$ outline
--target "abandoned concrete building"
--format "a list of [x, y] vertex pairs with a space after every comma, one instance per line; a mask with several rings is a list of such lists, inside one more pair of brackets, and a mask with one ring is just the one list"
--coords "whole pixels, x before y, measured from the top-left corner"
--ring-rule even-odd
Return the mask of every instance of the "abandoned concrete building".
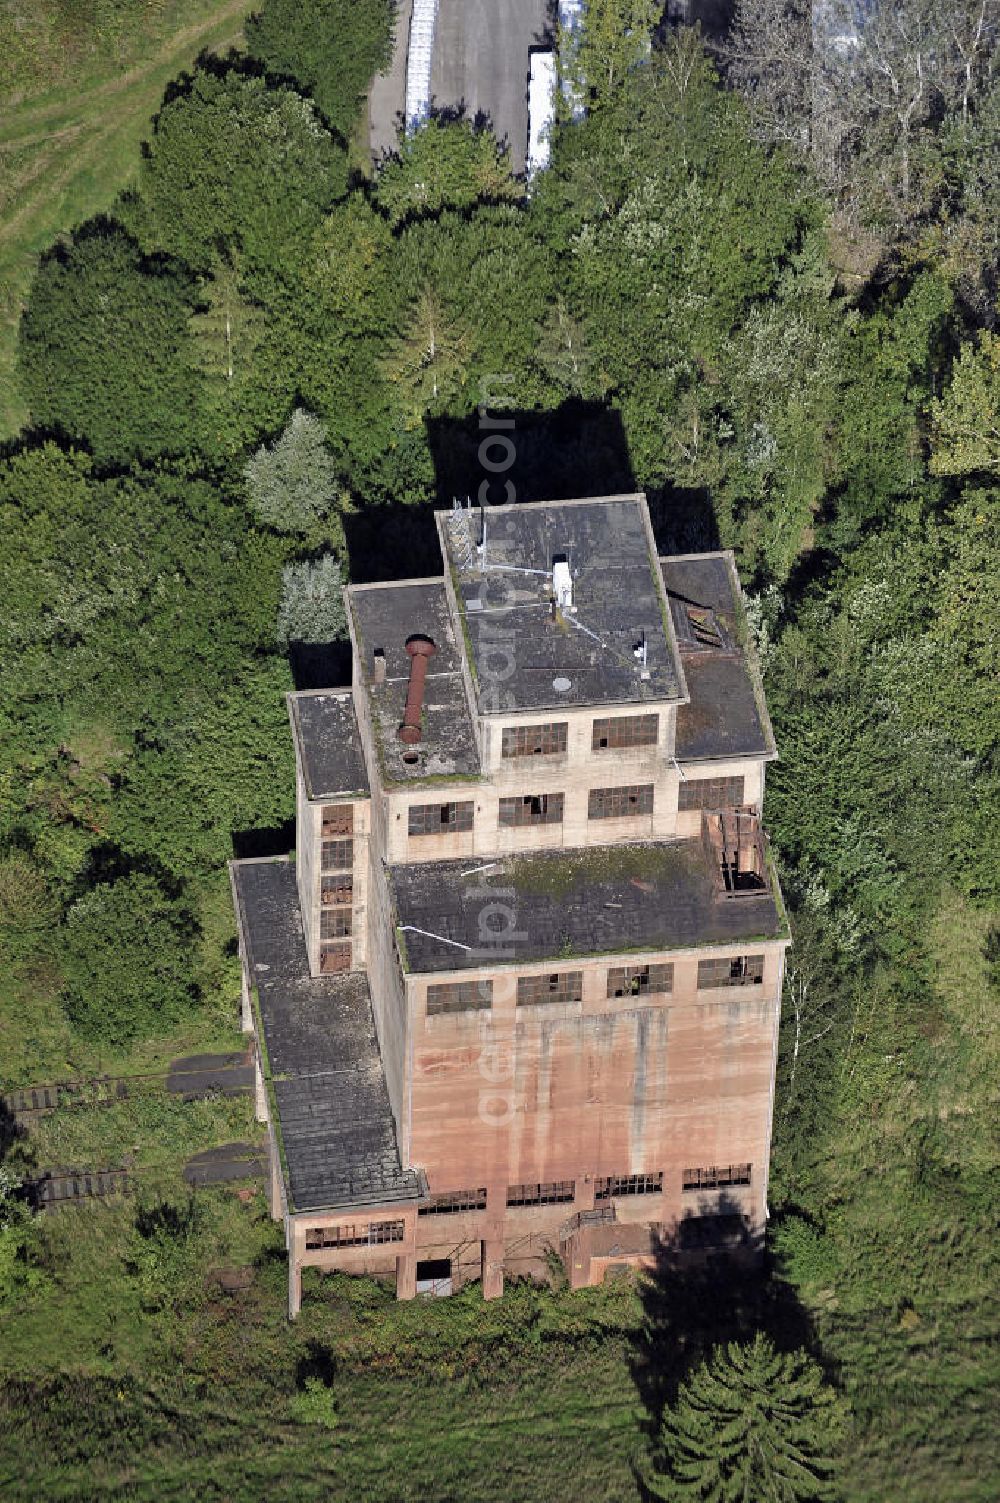
[[304, 1266], [393, 1277], [400, 1299], [481, 1279], [485, 1298], [501, 1294], [505, 1276], [543, 1274], [555, 1253], [574, 1287], [600, 1282], [610, 1267], [647, 1264], [664, 1241], [682, 1251], [758, 1241], [766, 1215], [776, 1044], [787, 926], [760, 819], [765, 769], [776, 751], [754, 661], [744, 642], [738, 575], [728, 552], [658, 558], [642, 494], [437, 513], [443, 576], [346, 588], [353, 656], [352, 687], [288, 695], [297, 766], [297, 831], [294, 858], [234, 861], [231, 871], [242, 963], [244, 1028], [256, 1038], [258, 1117], [268, 1124], [271, 1214], [284, 1221], [289, 1261], [289, 1314], [298, 1313]]

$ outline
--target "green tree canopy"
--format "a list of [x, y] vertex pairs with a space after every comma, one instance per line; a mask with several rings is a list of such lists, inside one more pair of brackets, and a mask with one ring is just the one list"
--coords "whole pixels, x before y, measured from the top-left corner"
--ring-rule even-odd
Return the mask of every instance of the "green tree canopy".
[[309, 644], [328, 644], [345, 638], [347, 634], [346, 619], [342, 595], [342, 581], [339, 562], [332, 554], [326, 554], [315, 560], [290, 563], [283, 568], [282, 593], [276, 626], [276, 641], [284, 648], [294, 643]]
[[135, 1038], [153, 1035], [178, 1022], [197, 1000], [193, 982], [195, 925], [185, 905], [168, 897], [152, 877], [136, 875], [93, 887], [71, 907], [60, 935], [59, 959], [66, 978], [64, 1000], [68, 1014], [81, 1033], [120, 1049]]
[[335, 464], [325, 444], [325, 432], [321, 420], [301, 409], [296, 409], [278, 440], [271, 447], [261, 446], [246, 466], [244, 471], [250, 508], [257, 520], [277, 532], [307, 534], [334, 505], [340, 494]]
[[250, 282], [269, 271], [275, 274], [346, 188], [346, 155], [320, 120], [312, 103], [287, 87], [269, 87], [263, 79], [234, 72], [197, 72], [187, 88], [162, 106], [141, 166], [136, 221], [145, 242], [170, 250], [200, 272], [211, 272], [220, 250], [231, 259], [241, 254]]
[[769, 1339], [759, 1333], [750, 1344], [719, 1347], [682, 1385], [675, 1404], [664, 1413], [660, 1438], [666, 1473], [649, 1479], [657, 1494], [671, 1503], [700, 1500], [704, 1503], [807, 1503], [834, 1498], [834, 1461], [841, 1425], [841, 1412], [833, 1391], [824, 1384], [820, 1368], [803, 1353], [779, 1354]]
[[362, 97], [374, 75], [390, 58], [395, 0], [266, 0], [259, 13], [246, 20], [245, 33], [249, 53], [273, 75], [291, 78], [312, 97], [330, 125], [346, 140], [350, 134]]
[[188, 416], [199, 382], [187, 359], [187, 324], [196, 302], [196, 291], [187, 270], [162, 257], [147, 258], [127, 232], [111, 220], [98, 219], [79, 230], [68, 245], [58, 247], [44, 258], [32, 287], [20, 332], [20, 360], [24, 391], [35, 425], [57, 430], [89, 446], [98, 460], [125, 460], [188, 448], [193, 442]]
[[476, 129], [466, 121], [446, 122], [434, 117], [402, 142], [398, 154], [387, 159], [381, 166], [374, 188], [374, 200], [395, 227], [407, 219], [435, 215], [445, 208], [465, 209], [479, 202], [513, 201], [523, 196], [523, 187], [511, 176], [510, 153], [499, 145], [491, 130]]
[[953, 368], [951, 384], [942, 397], [931, 404], [933, 429], [930, 469], [936, 475], [961, 475], [975, 472], [1000, 473], [1000, 337], [984, 330], [977, 345], [964, 344]]

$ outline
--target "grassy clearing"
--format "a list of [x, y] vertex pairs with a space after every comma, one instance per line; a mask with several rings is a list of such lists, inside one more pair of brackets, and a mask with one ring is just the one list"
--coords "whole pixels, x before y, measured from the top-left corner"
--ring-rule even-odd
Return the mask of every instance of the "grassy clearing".
[[0, 121], [0, 439], [14, 434], [27, 417], [16, 380], [16, 329], [38, 255], [60, 233], [107, 207], [135, 175], [139, 147], [168, 83], [203, 51], [222, 51], [239, 43], [248, 0], [125, 0], [119, 4], [0, 0], [0, 23], [5, 35], [5, 50], [0, 65], [0, 96], [5, 102]]

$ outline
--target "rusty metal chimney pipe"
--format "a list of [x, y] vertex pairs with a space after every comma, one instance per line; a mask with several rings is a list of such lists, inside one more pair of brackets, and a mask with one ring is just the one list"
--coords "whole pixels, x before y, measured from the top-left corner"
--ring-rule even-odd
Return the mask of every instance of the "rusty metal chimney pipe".
[[428, 660], [437, 650], [433, 640], [425, 636], [415, 635], [406, 640], [405, 648], [411, 659], [411, 667], [403, 721], [398, 730], [398, 737], [405, 745], [416, 745], [422, 740], [421, 715], [423, 704]]

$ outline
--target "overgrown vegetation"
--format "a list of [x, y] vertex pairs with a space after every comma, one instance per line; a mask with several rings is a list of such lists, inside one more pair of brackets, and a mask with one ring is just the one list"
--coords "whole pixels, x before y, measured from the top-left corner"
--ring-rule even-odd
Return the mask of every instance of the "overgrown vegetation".
[[[224, 1036], [236, 989], [224, 865], [234, 833], [271, 830], [290, 818], [294, 781], [282, 694], [293, 683], [285, 646], [338, 633], [341, 618], [317, 612], [316, 583], [387, 567], [417, 574], [427, 503], [468, 487], [480, 401], [517, 415], [519, 497], [647, 488], [662, 549], [736, 548], [782, 758], [769, 772], [767, 813], [794, 926], [776, 1108], [769, 1279], [749, 1291], [610, 1288], [578, 1295], [513, 1288], [502, 1302], [399, 1309], [374, 1288], [330, 1280], [308, 1292], [299, 1329], [283, 1326], [280, 1239], [261, 1213], [220, 1191], [189, 1212], [173, 1166], [149, 1203], [27, 1219], [6, 1180], [0, 1224], [0, 1292], [5, 1300], [3, 1479], [20, 1495], [256, 1496], [294, 1479], [297, 1496], [565, 1497], [630, 1498], [665, 1409], [715, 1345], [768, 1331], [780, 1352], [810, 1349], [848, 1416], [833, 1475], [844, 1499], [990, 1500], [998, 1490], [989, 1402], [997, 1205], [998, 779], [997, 437], [995, 87], [997, 20], [989, 3], [967, 70], [937, 36], [933, 76], [899, 131], [873, 89], [787, 96], [747, 65], [751, 21], [801, 23], [804, 6], [744, 7], [720, 80], [696, 36], [670, 32], [646, 49], [643, 5], [601, 3], [578, 59], [590, 113], [559, 125], [551, 164], [526, 200], [489, 134], [435, 121], [368, 184], [349, 179], [345, 141], [389, 32], [385, 3], [267, 4], [251, 32], [254, 62], [208, 63], [168, 93], [132, 191], [43, 257], [20, 334], [23, 385], [34, 425], [0, 461], [4, 700], [0, 718], [0, 1005], [10, 1081], [142, 1062]], [[48, 1118], [38, 1144], [70, 1156], [164, 1139], [176, 1159], [196, 1144], [162, 1104]], [[859, 45], [909, 66], [913, 50], [878, 28], [894, 11], [922, 38], [942, 9], [900, 0]], [[254, 1270], [251, 1289], [225, 1297], [205, 1272], [232, 1263]], [[195, 1124], [213, 1142], [239, 1122], [215, 1108]], [[973, 8], [955, 6], [954, 46]]]

